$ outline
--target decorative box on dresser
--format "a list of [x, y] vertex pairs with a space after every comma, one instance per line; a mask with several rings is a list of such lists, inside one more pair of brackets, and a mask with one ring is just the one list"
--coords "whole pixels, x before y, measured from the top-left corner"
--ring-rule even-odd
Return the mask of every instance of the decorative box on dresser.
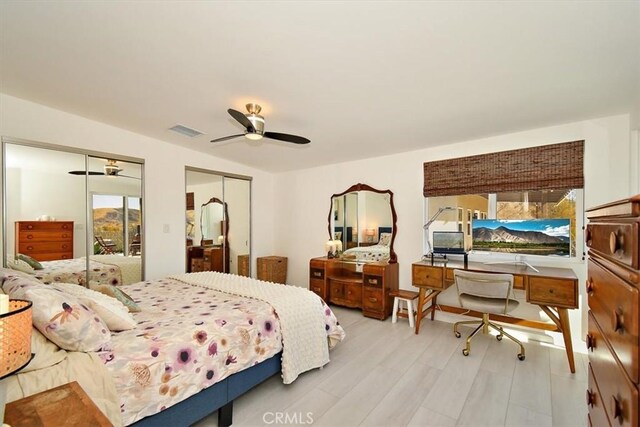
[[15, 223], [15, 252], [30, 256], [38, 261], [47, 261], [73, 258], [73, 235], [74, 225], [73, 221], [19, 221]]
[[388, 292], [398, 289], [398, 263], [371, 262], [361, 265], [361, 270], [355, 262], [323, 257], [310, 259], [309, 289], [317, 294], [327, 302], [332, 304], [354, 308], [361, 308], [364, 316], [385, 320], [391, 314], [393, 302]]
[[639, 389], [640, 377], [639, 367], [640, 273], [640, 194], [631, 198], [592, 208], [587, 211], [588, 224], [585, 237], [589, 250], [588, 273], [586, 285], [589, 305], [587, 343], [589, 354], [589, 375], [587, 395], [587, 403], [589, 407], [589, 421], [592, 426], [638, 426]]

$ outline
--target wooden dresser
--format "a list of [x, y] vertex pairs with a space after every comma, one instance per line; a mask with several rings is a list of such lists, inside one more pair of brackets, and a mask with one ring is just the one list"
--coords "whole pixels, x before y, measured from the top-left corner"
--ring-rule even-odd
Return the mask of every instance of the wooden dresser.
[[360, 272], [355, 263], [322, 257], [310, 259], [310, 276], [309, 289], [329, 303], [354, 308], [361, 308], [364, 316], [385, 320], [391, 314], [393, 302], [388, 292], [398, 289], [398, 263], [391, 264], [378, 262], [368, 263], [363, 265]]
[[640, 195], [634, 197], [589, 209], [586, 214], [589, 221], [585, 235], [587, 245], [589, 249], [588, 274], [586, 285], [589, 306], [587, 344], [589, 352], [589, 375], [587, 395], [590, 426], [638, 426], [639, 388], [640, 379], [639, 361], [640, 245]]
[[223, 272], [223, 251], [222, 246], [207, 247], [195, 246], [191, 246], [187, 248], [187, 260], [188, 258], [187, 266], [188, 272], [193, 272], [210, 271]]
[[73, 258], [73, 239], [74, 223], [71, 221], [19, 221], [15, 223], [15, 252], [30, 256], [38, 261], [47, 261]]

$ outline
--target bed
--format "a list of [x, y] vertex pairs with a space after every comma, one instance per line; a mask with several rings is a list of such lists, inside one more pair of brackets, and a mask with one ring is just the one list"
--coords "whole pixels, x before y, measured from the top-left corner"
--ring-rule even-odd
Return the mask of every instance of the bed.
[[[280, 371], [285, 383], [293, 382], [302, 372], [324, 366], [329, 361], [328, 350], [344, 338], [345, 334], [330, 309], [322, 300], [306, 289], [269, 283], [222, 273], [204, 272], [176, 276], [119, 287], [124, 290], [139, 304], [141, 312], [132, 314], [137, 326], [133, 329], [111, 333], [111, 340], [96, 353], [66, 352], [72, 355], [91, 356], [95, 372], [92, 381], [98, 379], [99, 387], [79, 381], [95, 402], [115, 424], [157, 425], [161, 424], [184, 425], [190, 424], [219, 409], [219, 425], [230, 425], [233, 399]], [[30, 394], [35, 391], [33, 383], [36, 378], [46, 378], [41, 369], [11, 377]], [[20, 294], [18, 283], [27, 283], [17, 279], [3, 280], [3, 289]], [[48, 380], [45, 389], [57, 385]], [[27, 284], [25, 289], [35, 289], [37, 285]], [[12, 396], [10, 391], [9, 401], [22, 396]], [[57, 365], [45, 369], [55, 369]]]
[[390, 247], [392, 235], [392, 227], [379, 227], [378, 232], [379, 240], [376, 244], [364, 246], [359, 246], [347, 249], [343, 253], [343, 258], [352, 259], [356, 261], [371, 262], [384, 261], [389, 259], [390, 255]]
[[[101, 284], [119, 285], [135, 283], [141, 280], [141, 257], [127, 257], [119, 255], [92, 255], [89, 261], [89, 280]], [[35, 270], [35, 277], [44, 283], [61, 282], [82, 284], [86, 279], [86, 257], [65, 260], [45, 261], [40, 263], [44, 269]]]

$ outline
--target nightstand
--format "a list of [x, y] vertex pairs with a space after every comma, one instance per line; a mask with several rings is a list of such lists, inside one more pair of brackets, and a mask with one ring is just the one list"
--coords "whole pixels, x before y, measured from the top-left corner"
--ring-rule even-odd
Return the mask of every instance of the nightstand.
[[93, 402], [76, 381], [6, 404], [4, 422], [13, 427], [32, 426], [55, 427], [64, 425], [75, 426], [112, 426], [112, 424]]

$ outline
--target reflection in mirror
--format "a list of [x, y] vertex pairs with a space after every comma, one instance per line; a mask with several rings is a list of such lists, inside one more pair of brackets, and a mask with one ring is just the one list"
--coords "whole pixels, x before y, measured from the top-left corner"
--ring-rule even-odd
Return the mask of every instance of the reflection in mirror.
[[217, 173], [187, 168], [186, 175], [187, 208], [186, 213], [186, 239], [187, 247], [186, 268], [187, 272], [206, 271], [218, 271], [249, 276], [250, 196], [250, 179], [223, 176]]
[[[3, 164], [6, 178], [3, 191], [6, 214], [3, 222], [4, 266], [28, 269], [16, 261], [16, 257], [32, 267], [31, 274], [47, 283], [55, 281], [85, 284], [126, 284], [142, 280], [142, 218], [141, 214], [142, 164], [128, 163], [127, 171], [136, 178], [115, 177], [109, 173], [108, 159], [94, 159], [80, 152], [68, 151], [62, 147], [3, 138], [4, 153]], [[94, 203], [98, 209], [112, 196], [120, 197], [121, 205], [111, 206], [111, 212], [94, 213], [87, 202]], [[97, 259], [92, 256], [96, 250], [116, 258], [112, 259]], [[105, 235], [107, 230], [118, 234], [115, 223], [120, 224], [119, 237]], [[94, 235], [102, 238], [103, 246], [93, 245]], [[102, 219], [104, 227], [98, 233], [94, 231]], [[132, 181], [131, 185], [120, 185], [125, 180]], [[129, 208], [128, 217], [123, 218]]]
[[329, 217], [329, 231], [330, 239], [341, 241], [344, 249], [342, 259], [352, 259], [358, 261], [388, 261], [392, 263], [398, 262], [393, 246], [396, 235], [396, 222], [397, 218], [393, 202], [393, 193], [389, 190], [378, 190], [364, 184], [357, 184], [343, 192], [332, 196], [331, 203], [331, 211]]
[[[113, 276], [113, 268], [104, 268], [104, 265], [118, 267], [116, 271], [121, 277], [122, 283], [134, 283], [141, 280], [142, 238], [142, 168], [141, 164], [104, 158], [88, 156], [88, 170], [92, 172], [103, 172], [103, 174], [89, 174], [87, 181], [89, 197], [90, 226], [87, 231], [91, 256], [91, 271], [102, 270], [101, 277]], [[104, 280], [113, 283], [120, 279], [116, 276]]]

